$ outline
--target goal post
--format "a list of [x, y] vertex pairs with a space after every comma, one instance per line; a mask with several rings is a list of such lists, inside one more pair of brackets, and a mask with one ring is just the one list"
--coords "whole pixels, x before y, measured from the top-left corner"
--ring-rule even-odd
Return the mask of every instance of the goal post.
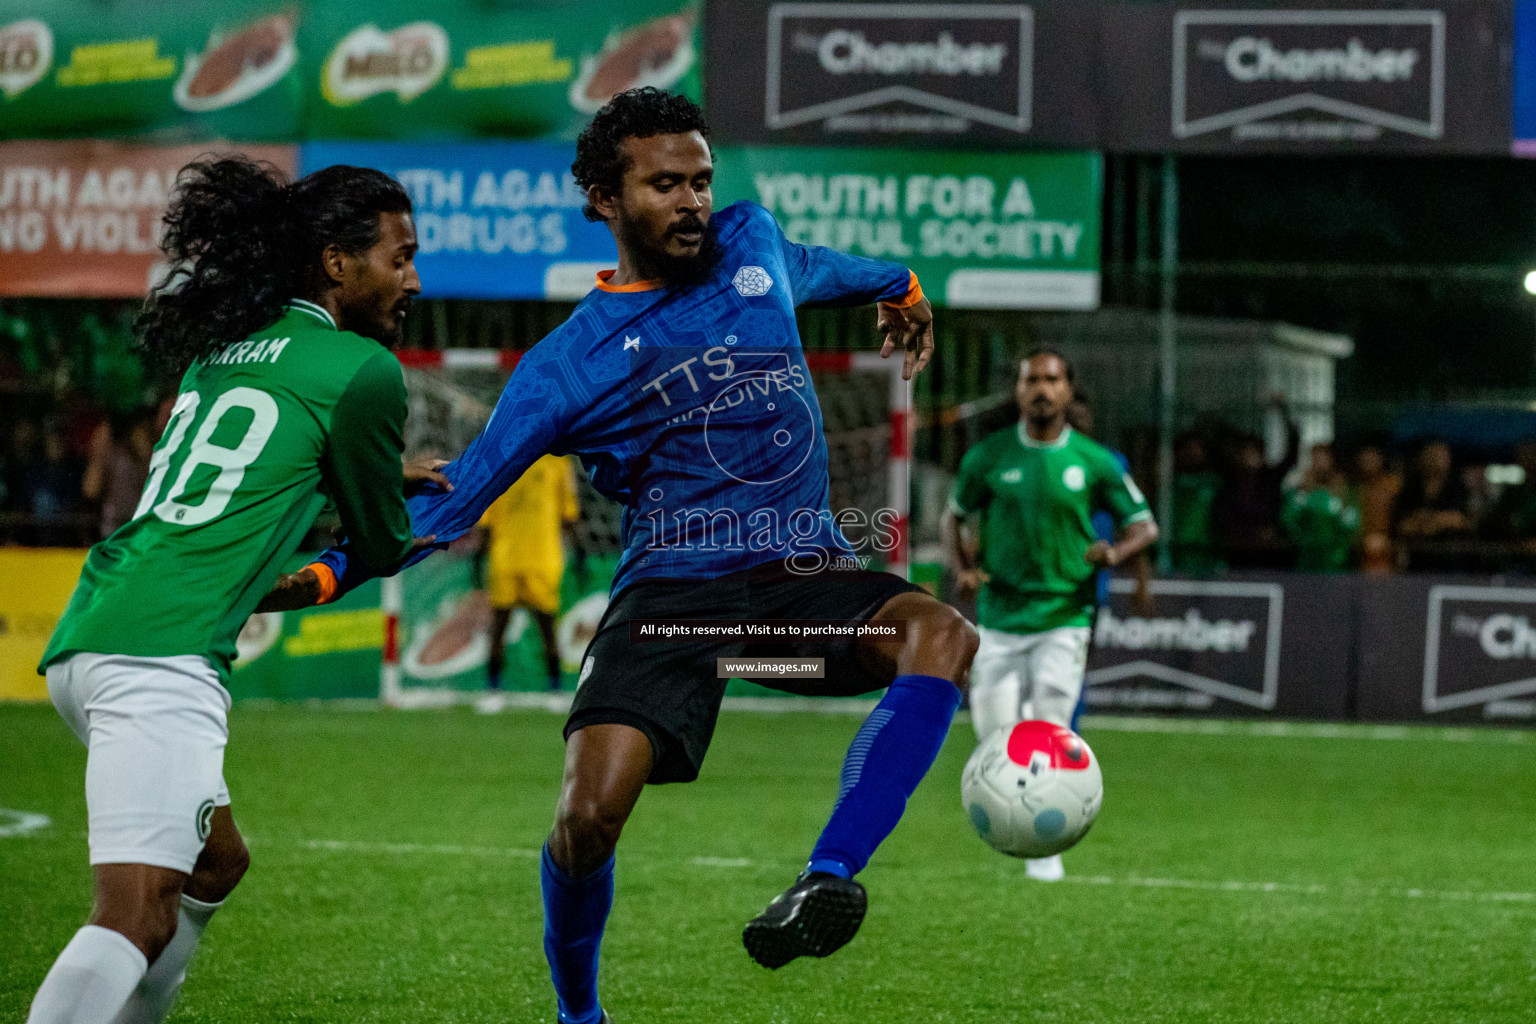
[[[847, 516], [843, 531], [871, 565], [910, 578], [909, 518], [912, 438], [911, 387], [901, 376], [902, 358], [881, 359], [877, 351], [805, 351], [820, 406], [827, 445], [831, 508], [835, 515], [855, 508], [860, 514]], [[483, 596], [471, 594], [467, 556], [435, 557], [383, 582], [384, 644], [380, 678], [380, 699], [393, 706], [449, 703], [481, 693], [484, 661], [492, 639], [486, 635], [489, 612]], [[408, 393], [406, 453], [454, 458], [479, 434], [522, 353], [514, 350], [450, 349], [399, 351]], [[620, 549], [621, 508], [597, 494], [583, 474], [577, 474], [581, 508], [574, 532], [589, 571], [578, 588], [566, 587], [559, 624], [563, 662], [574, 668], [606, 604], [606, 594]], [[514, 618], [509, 639], [528, 633], [526, 623]]]
[[[901, 377], [902, 359], [897, 355], [885, 360], [875, 351], [813, 351], [805, 353], [822, 408], [824, 434], [827, 440], [834, 512], [868, 503], [857, 495], [879, 494], [895, 518], [896, 545], [884, 558], [885, 570], [910, 579], [910, 494], [912, 442], [911, 385]], [[845, 390], [854, 396], [850, 404], [841, 400]]]

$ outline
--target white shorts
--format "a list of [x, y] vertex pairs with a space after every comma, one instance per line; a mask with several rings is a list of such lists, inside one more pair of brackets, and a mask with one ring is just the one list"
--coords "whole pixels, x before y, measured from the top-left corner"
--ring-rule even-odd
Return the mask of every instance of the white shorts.
[[208, 836], [214, 807], [231, 803], [222, 773], [230, 698], [208, 661], [200, 655], [151, 658], [79, 653], [46, 669], [49, 698], [88, 750], [86, 781], [91, 864], [134, 863], [163, 867], [190, 874]]
[[1017, 634], [980, 627], [980, 645], [971, 666], [969, 691], [972, 721], [979, 738], [983, 739], [997, 730], [1025, 720], [1042, 720], [1064, 726], [1069, 725], [1082, 689], [1090, 636], [1090, 627], [1064, 627], [1031, 634]]

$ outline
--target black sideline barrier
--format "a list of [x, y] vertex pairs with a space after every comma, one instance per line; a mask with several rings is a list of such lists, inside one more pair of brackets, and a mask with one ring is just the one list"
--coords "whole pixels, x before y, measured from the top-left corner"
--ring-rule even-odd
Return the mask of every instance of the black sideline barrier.
[[1131, 582], [1115, 580], [1109, 603], [1096, 614], [1087, 678], [1087, 702], [1090, 712], [1386, 721], [1528, 723], [1536, 720], [1536, 586], [1485, 578], [1423, 576], [1389, 577], [1280, 573], [1234, 575], [1211, 580], [1165, 579], [1152, 582], [1151, 609], [1134, 610]]

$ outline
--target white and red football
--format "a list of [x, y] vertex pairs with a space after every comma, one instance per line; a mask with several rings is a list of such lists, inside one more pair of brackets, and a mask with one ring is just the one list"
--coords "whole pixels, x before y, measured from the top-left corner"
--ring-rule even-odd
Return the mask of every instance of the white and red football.
[[1035, 719], [1001, 729], [985, 739], [972, 754], [962, 776], [962, 802], [979, 836], [997, 851], [1013, 856], [1035, 858], [1051, 856], [1072, 847], [1087, 834], [1102, 804], [1102, 777], [1098, 761], [1084, 740], [1071, 729]]

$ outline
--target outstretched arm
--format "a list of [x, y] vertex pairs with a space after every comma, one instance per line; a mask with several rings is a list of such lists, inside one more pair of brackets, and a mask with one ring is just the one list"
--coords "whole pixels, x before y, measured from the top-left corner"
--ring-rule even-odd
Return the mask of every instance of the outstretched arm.
[[[361, 558], [351, 537], [339, 547], [330, 548], [300, 572], [282, 577], [260, 610], [285, 610], [334, 600], [373, 576], [390, 575], [450, 543], [474, 527], [488, 507], [540, 456], [555, 444], [566, 409], [558, 388], [545, 374], [541, 361], [531, 355], [520, 363], [503, 392], [485, 428], [459, 458], [440, 469], [449, 487], [423, 481], [419, 491], [407, 500], [411, 529], [421, 540], [402, 558], [388, 565], [375, 566]], [[401, 486], [397, 467], [395, 487]]]
[[933, 352], [932, 309], [914, 273], [899, 264], [849, 255], [827, 247], [799, 245], [780, 234], [784, 255], [792, 275], [791, 286], [797, 306], [855, 306], [879, 302], [878, 328], [883, 336], [881, 355], [888, 358], [896, 351], [904, 352], [903, 378], [909, 380], [927, 365]]

